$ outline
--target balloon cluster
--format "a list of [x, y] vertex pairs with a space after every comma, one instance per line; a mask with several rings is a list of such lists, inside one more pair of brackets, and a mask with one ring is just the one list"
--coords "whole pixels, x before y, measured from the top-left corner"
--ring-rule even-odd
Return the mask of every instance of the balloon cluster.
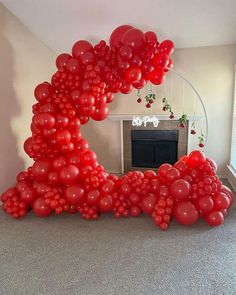
[[93, 47], [90, 43], [84, 40], [80, 40], [73, 45], [72, 54], [62, 53], [56, 59], [57, 72], [52, 76], [51, 83], [45, 82], [38, 85], [35, 89], [34, 93], [37, 103], [33, 105], [33, 116], [31, 126], [32, 136], [27, 139], [24, 144], [24, 150], [34, 161], [33, 166], [17, 174], [16, 185], [2, 194], [1, 199], [4, 211], [16, 218], [24, 217], [32, 208], [36, 216], [43, 217], [48, 216], [53, 212], [60, 214], [67, 212], [71, 214], [79, 213], [85, 219], [96, 219], [103, 213], [112, 212], [116, 218], [132, 216], [138, 216], [142, 213], [149, 215], [157, 226], [164, 230], [167, 229], [173, 217], [181, 224], [192, 224], [199, 218], [203, 218], [211, 225], [217, 225], [221, 224], [233, 200], [232, 192], [228, 188], [224, 187], [216, 175], [216, 167], [213, 161], [205, 158], [203, 153], [196, 151], [181, 159], [173, 166], [166, 164], [162, 165], [157, 172], [148, 170], [143, 173], [139, 171], [131, 172], [119, 178], [106, 172], [103, 166], [99, 164], [95, 153], [90, 150], [89, 143], [83, 138], [80, 130], [82, 125], [87, 123], [90, 118], [99, 121], [105, 119], [108, 114], [108, 104], [112, 102], [114, 92], [129, 93], [133, 87], [138, 89], [143, 87], [147, 81], [156, 84], [161, 84], [164, 80], [165, 74], [172, 65], [170, 55], [173, 51], [174, 46], [172, 41], [168, 40], [159, 43], [154, 32], [143, 32], [130, 26], [124, 25], [114, 30], [110, 38], [110, 47], [103, 40]]

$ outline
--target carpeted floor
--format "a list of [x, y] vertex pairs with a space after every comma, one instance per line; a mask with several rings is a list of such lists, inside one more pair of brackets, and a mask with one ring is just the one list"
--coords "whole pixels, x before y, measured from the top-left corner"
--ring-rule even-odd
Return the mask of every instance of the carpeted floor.
[[0, 295], [16, 294], [29, 295], [38, 294], [82, 294], [97, 295], [128, 294], [195, 295], [230, 295], [236, 294], [236, 210], [234, 206], [230, 212], [223, 226], [216, 228], [210, 228], [203, 221], [191, 227], [184, 227], [173, 223], [167, 232], [162, 232], [153, 226], [151, 219], [145, 216], [134, 218], [116, 220], [111, 216], [104, 216], [98, 221], [87, 222], [75, 216], [64, 215], [43, 219], [39, 219], [30, 214], [24, 219], [17, 222], [2, 212], [0, 214]]

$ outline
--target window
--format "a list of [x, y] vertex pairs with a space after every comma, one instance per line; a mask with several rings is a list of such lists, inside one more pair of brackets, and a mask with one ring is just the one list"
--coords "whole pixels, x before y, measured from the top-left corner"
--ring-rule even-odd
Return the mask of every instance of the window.
[[236, 65], [235, 68], [235, 85], [234, 98], [233, 109], [232, 126], [232, 133], [231, 150], [231, 160], [230, 162], [231, 166], [235, 171], [236, 173]]

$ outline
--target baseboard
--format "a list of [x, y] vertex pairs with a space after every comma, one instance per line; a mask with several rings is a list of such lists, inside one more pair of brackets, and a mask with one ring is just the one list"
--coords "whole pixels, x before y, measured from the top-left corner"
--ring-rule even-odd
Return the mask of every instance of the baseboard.
[[236, 173], [234, 169], [229, 165], [227, 165], [227, 178], [234, 191], [236, 191]]

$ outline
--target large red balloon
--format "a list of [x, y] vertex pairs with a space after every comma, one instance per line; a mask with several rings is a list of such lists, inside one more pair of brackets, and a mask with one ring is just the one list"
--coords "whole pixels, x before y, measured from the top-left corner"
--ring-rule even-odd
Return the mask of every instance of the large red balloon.
[[85, 191], [83, 187], [84, 186], [78, 185], [74, 185], [67, 187], [65, 191], [65, 196], [67, 200], [70, 205], [80, 205], [82, 203], [83, 199], [83, 198]]
[[127, 31], [133, 28], [132, 26], [128, 25], [123, 25], [118, 27], [117, 27], [112, 33], [110, 37], [109, 42], [111, 47], [116, 47], [120, 45], [124, 35]]
[[75, 58], [79, 58], [86, 52], [91, 52], [93, 49], [93, 47], [88, 41], [84, 40], [80, 40], [78, 41], [73, 45], [72, 50], [72, 54]]
[[49, 160], [47, 159], [41, 159], [34, 162], [32, 169], [32, 173], [37, 180], [41, 181], [46, 179], [47, 177], [48, 172], [49, 174], [51, 164]]
[[132, 67], [128, 69], [125, 73], [125, 78], [128, 83], [132, 83], [140, 81], [141, 77], [142, 79], [142, 74], [141, 70], [137, 67]]
[[134, 28], [133, 28], [129, 30], [123, 35], [122, 42], [126, 45], [127, 45], [131, 47], [135, 50], [137, 50], [141, 49], [144, 44], [144, 34], [141, 30]]
[[193, 224], [198, 220], [199, 216], [198, 210], [196, 208], [192, 202], [187, 200], [185, 201], [180, 201], [180, 202], [176, 204], [174, 211], [174, 216], [178, 223], [182, 224], [183, 225], [189, 225]]
[[187, 198], [190, 195], [191, 189], [190, 183], [183, 179], [178, 179], [171, 184], [170, 189], [170, 195], [174, 198], [179, 200], [183, 200]]
[[79, 169], [74, 165], [70, 164], [62, 167], [59, 173], [59, 177], [62, 182], [63, 183], [67, 185], [71, 185], [76, 183], [78, 179], [79, 173]]

